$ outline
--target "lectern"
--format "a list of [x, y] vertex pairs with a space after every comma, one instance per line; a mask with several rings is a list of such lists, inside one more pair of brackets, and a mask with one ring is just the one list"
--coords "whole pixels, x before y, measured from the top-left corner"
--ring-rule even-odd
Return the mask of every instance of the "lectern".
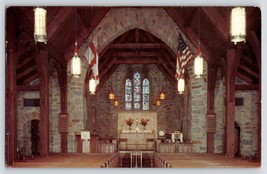
[[81, 131], [82, 148], [82, 153], [89, 153], [90, 151], [90, 132], [88, 131]]

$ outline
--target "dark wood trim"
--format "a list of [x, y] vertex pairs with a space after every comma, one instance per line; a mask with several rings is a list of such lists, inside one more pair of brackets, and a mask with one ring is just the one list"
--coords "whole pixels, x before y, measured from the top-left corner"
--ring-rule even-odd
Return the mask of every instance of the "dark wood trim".
[[160, 43], [113, 43], [115, 44], [111, 44], [110, 47], [110, 48], [117, 49], [158, 49], [162, 48], [162, 44]]
[[256, 34], [255, 31], [249, 31], [248, 34], [247, 38], [250, 43], [250, 45], [251, 45], [257, 59], [258, 65], [261, 65], [261, 48], [259, 39], [258, 39]]
[[38, 50], [35, 61], [36, 61], [40, 78], [40, 87], [41, 85], [40, 92], [40, 156], [44, 157], [49, 155], [49, 59], [48, 52], [45, 50]]
[[160, 57], [161, 55], [161, 53], [157, 52], [144, 52], [141, 51], [137, 52], [114, 52], [113, 51], [112, 56], [117, 57]]
[[235, 85], [235, 90], [259, 90], [259, 85], [257, 84], [251, 84], [247, 85], [245, 84], [241, 84], [239, 85]]
[[17, 91], [39, 91], [40, 89], [40, 85], [21, 85], [17, 86]]
[[47, 38], [48, 42], [53, 42], [53, 41], [56, 36], [61, 30], [62, 29], [61, 27], [70, 19], [72, 15], [75, 11], [75, 8], [73, 7], [62, 7], [55, 17], [54, 16], [53, 21], [50, 22], [47, 28]]
[[227, 156], [231, 158], [233, 158], [235, 154], [235, 134], [232, 132], [235, 132], [235, 80], [234, 71], [236, 63], [235, 57], [235, 49], [228, 49], [227, 52], [225, 72], [226, 74], [225, 78], [226, 80], [226, 105], [225, 132], [225, 151]]
[[6, 165], [10, 166], [11, 165], [16, 161], [17, 157], [17, 106], [16, 73], [16, 68], [18, 60], [18, 59], [15, 52], [15, 27], [16, 29], [14, 17], [13, 15], [9, 13], [10, 9], [8, 9], [7, 12], [7, 21], [6, 25], [7, 37], [8, 42], [7, 45], [7, 49], [6, 70], [6, 126], [5, 137], [6, 143], [5, 147], [6, 157], [5, 156]]

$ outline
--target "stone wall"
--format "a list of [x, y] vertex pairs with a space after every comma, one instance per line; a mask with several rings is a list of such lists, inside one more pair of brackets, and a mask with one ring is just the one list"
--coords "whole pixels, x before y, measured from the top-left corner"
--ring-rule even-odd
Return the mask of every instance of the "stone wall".
[[32, 154], [31, 145], [31, 120], [36, 119], [40, 120], [40, 107], [24, 107], [24, 99], [33, 99], [40, 98], [40, 93], [38, 92], [20, 92], [18, 93], [17, 104], [17, 146], [21, 152], [23, 154], [29, 156]]
[[88, 63], [86, 59], [82, 59], [82, 70], [81, 75], [79, 78], [71, 77], [70, 70], [71, 61], [68, 62], [68, 72], [67, 93], [67, 111], [69, 115], [68, 130], [68, 152], [76, 152], [76, 145], [75, 134], [80, 133], [85, 128], [86, 114], [86, 103], [84, 91], [85, 78], [87, 70]]
[[163, 8], [113, 8], [109, 10], [109, 11], [85, 42], [78, 51], [83, 55], [86, 50], [89, 43], [92, 39], [96, 39], [99, 45], [99, 53], [111, 42], [117, 37], [126, 32], [132, 29], [137, 28], [147, 31], [154, 35], [160, 39], [168, 45], [173, 51], [175, 53], [177, 52], [178, 44], [178, 39], [179, 33], [182, 35], [185, 41], [192, 52], [195, 53], [196, 49], [188, 40], [186, 36], [182, 33], [180, 29]]
[[51, 72], [49, 88], [49, 144], [50, 152], [61, 152], [60, 145], [60, 141], [61, 139], [58, 128], [58, 123], [59, 113], [61, 113], [60, 89], [59, 86], [58, 79], [58, 75], [56, 71], [54, 70], [55, 71]]
[[189, 103], [191, 106], [190, 110], [186, 110], [185, 112], [191, 112], [191, 142], [193, 143], [193, 147], [192, 151], [196, 153], [203, 153], [207, 152], [207, 143], [206, 124], [207, 102], [207, 81], [206, 77], [207, 71], [207, 65], [206, 61], [204, 61], [203, 68], [203, 77], [199, 78], [195, 78], [194, 71], [194, 61], [192, 61], [192, 62], [188, 64], [187, 70], [189, 75], [190, 80], [189, 84], [192, 86], [189, 86], [190, 90], [191, 93], [189, 93], [190, 97], [191, 98]]
[[[235, 96], [237, 98], [243, 98], [244, 104], [243, 106], [235, 106], [235, 121], [240, 127], [240, 155], [244, 156], [248, 156], [253, 155], [257, 152], [258, 144], [257, 145], [258, 139], [258, 124], [259, 102], [259, 95], [257, 91], [249, 90], [245, 91], [236, 91]], [[216, 122], [215, 145], [214, 149], [215, 153], [220, 153], [224, 152], [224, 138], [225, 116], [225, 84], [224, 79], [217, 79], [215, 94], [215, 104]], [[244, 82], [240, 82], [241, 80], [237, 78], [236, 80], [236, 84], [244, 84]]]
[[252, 91], [237, 91], [236, 93], [236, 97], [243, 98], [244, 102], [244, 106], [236, 106], [235, 111], [235, 119], [238, 124], [239, 124], [241, 132], [240, 133], [240, 151], [241, 155], [245, 156], [249, 156], [253, 155], [257, 153], [258, 145], [258, 136], [260, 136], [260, 134], [258, 134], [258, 123], [259, 103], [259, 98], [258, 93], [259, 92], [255, 91], [250, 90]]
[[225, 117], [225, 87], [224, 82], [223, 80], [218, 78], [218, 75], [217, 78], [215, 90], [215, 99], [214, 101], [216, 117], [216, 131], [214, 137], [214, 152], [217, 153], [222, 153], [224, 150], [224, 142], [223, 144], [224, 139], [224, 135]]
[[[117, 130], [118, 112], [125, 111], [124, 96], [124, 81], [126, 78], [129, 71], [135, 70], [139, 70], [141, 73], [145, 66], [147, 76], [150, 81], [150, 111], [154, 111], [158, 113], [157, 114], [158, 130], [163, 130], [167, 133], [170, 133], [176, 130], [181, 130], [181, 123], [182, 117], [181, 112], [183, 104], [181, 104], [182, 100], [181, 96], [179, 96], [175, 88], [165, 77], [157, 67], [156, 65], [119, 65], [117, 69], [108, 80], [97, 93], [97, 121], [98, 125], [97, 129], [98, 133], [101, 138], [117, 138]], [[119, 106], [115, 107], [113, 103], [108, 98], [108, 93], [111, 86], [116, 96], [118, 96], [119, 102]], [[163, 88], [166, 94], [166, 99], [162, 102], [160, 106], [155, 106], [155, 101], [159, 94], [159, 93]], [[143, 72], [141, 76], [144, 76]]]

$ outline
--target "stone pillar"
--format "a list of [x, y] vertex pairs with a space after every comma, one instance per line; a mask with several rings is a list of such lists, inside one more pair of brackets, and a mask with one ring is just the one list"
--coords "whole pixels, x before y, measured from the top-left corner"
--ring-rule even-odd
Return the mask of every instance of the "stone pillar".
[[[206, 123], [207, 141], [207, 152], [210, 153], [214, 153], [214, 135], [216, 131], [216, 116], [214, 106], [214, 97], [216, 82], [216, 80], [218, 68], [209, 67], [208, 70], [208, 85], [207, 104], [207, 108]], [[210, 66], [209, 64], [208, 66]]]
[[67, 153], [68, 141], [68, 124], [69, 116], [67, 112], [67, 70], [66, 66], [58, 65], [57, 68], [59, 85], [60, 89], [60, 94], [61, 108], [61, 112], [59, 115], [59, 121], [58, 126], [59, 124], [59, 130], [61, 137], [61, 144], [60, 142], [61, 148], [61, 153]]

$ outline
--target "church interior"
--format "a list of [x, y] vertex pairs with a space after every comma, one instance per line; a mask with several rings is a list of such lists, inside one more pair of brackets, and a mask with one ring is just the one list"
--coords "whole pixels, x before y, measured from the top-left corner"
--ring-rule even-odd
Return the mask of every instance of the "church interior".
[[139, 6], [109, 6], [48, 6], [44, 7], [22, 6], [6, 7], [6, 63], [6, 67], [5, 161], [6, 167], [17, 168], [74, 168], [78, 167], [89, 168], [185, 168], [243, 167], [256, 168], [261, 166], [261, 53], [261, 10], [257, 7], [247, 7]]

